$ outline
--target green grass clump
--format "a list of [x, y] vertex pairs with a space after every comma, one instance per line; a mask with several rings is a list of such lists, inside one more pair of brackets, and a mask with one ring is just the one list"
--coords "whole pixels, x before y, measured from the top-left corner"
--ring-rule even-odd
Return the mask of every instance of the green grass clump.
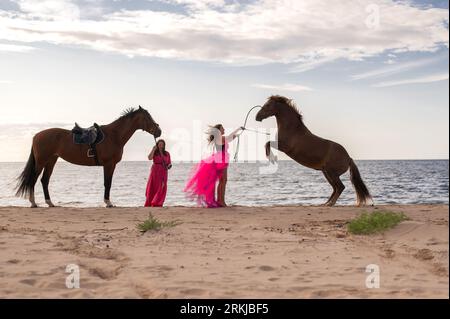
[[398, 213], [387, 211], [378, 211], [380, 212], [364, 213], [357, 218], [351, 221], [348, 225], [348, 230], [350, 233], [359, 235], [361, 234], [365, 235], [370, 234], [379, 233], [394, 227], [401, 222], [409, 218], [403, 213]]
[[153, 214], [149, 214], [149, 218], [143, 222], [138, 224], [137, 225], [138, 230], [144, 233], [151, 230], [155, 230], [157, 231], [162, 229], [163, 228], [169, 228], [177, 225], [179, 224], [175, 221], [165, 222], [160, 221], [156, 218], [151, 215]]

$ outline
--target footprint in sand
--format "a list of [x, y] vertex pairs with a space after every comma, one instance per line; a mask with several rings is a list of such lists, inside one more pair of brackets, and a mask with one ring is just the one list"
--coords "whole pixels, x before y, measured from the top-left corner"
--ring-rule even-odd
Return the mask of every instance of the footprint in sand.
[[120, 267], [113, 268], [97, 267], [91, 267], [93, 268], [88, 268], [90, 274], [91, 274], [104, 280], [111, 280], [116, 279], [120, 272]]
[[36, 280], [34, 279], [26, 279], [22, 280], [19, 282], [27, 285], [34, 286], [36, 284]]
[[414, 257], [420, 260], [430, 260], [434, 258], [434, 257], [431, 250], [427, 249], [420, 249], [414, 256]]
[[289, 287], [286, 291], [288, 293], [292, 293], [292, 292], [296, 293], [303, 292], [309, 289], [308, 287], [294, 286], [293, 287]]
[[432, 246], [436, 245], [443, 244], [443, 242], [441, 242], [437, 239], [433, 237], [431, 238], [430, 238], [426, 244], [428, 246]]
[[207, 292], [205, 290], [201, 289], [192, 288], [192, 289], [181, 290], [180, 293], [182, 293], [184, 295], [203, 295]]
[[275, 268], [270, 266], [264, 265], [262, 266], [261, 266], [258, 268], [262, 271], [274, 271], [275, 269]]
[[387, 258], [394, 258], [395, 256], [395, 251], [391, 249], [385, 249], [384, 251], [386, 259]]
[[432, 272], [437, 275], [441, 277], [448, 277], [448, 269], [444, 266], [438, 263], [434, 263], [436, 264], [433, 264], [433, 268]]
[[160, 265], [162, 266], [158, 266], [156, 267], [158, 271], [163, 271], [161, 272], [167, 271], [171, 271], [175, 269], [171, 267], [166, 265]]

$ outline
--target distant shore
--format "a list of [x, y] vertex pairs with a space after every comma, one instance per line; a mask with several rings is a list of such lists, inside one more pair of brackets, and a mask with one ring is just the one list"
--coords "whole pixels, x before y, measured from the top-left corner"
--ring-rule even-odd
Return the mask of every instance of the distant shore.
[[[48, 208], [0, 207], [0, 298], [448, 298], [449, 281], [448, 236], [449, 205], [384, 205], [360, 208], [350, 206], [328, 207], [310, 206], [234, 207], [223, 209], [204, 209], [189, 207], [171, 207], [159, 209], [137, 208]], [[351, 235], [346, 230], [346, 223], [361, 213], [374, 210], [386, 210], [405, 213], [410, 219], [383, 234], [364, 236]], [[161, 221], [178, 221], [176, 226], [142, 235], [135, 226], [149, 217], [149, 212]], [[66, 267], [71, 263], [80, 267], [80, 289], [66, 289]], [[375, 264], [380, 267], [380, 289], [366, 288], [366, 265]]]

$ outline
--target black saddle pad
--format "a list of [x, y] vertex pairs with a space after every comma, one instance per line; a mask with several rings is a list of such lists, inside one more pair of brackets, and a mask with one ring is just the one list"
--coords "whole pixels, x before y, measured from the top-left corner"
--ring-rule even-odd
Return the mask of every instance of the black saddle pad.
[[75, 144], [81, 144], [94, 145], [99, 143], [103, 141], [104, 137], [104, 134], [100, 127], [96, 124], [93, 126], [89, 128], [82, 128], [77, 124], [75, 122], [75, 126], [72, 130], [73, 136], [73, 140]]

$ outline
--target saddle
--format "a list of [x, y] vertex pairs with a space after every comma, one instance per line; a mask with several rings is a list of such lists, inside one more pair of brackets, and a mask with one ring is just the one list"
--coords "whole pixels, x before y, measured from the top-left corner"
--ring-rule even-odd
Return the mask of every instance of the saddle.
[[104, 134], [99, 125], [96, 123], [92, 126], [88, 128], [84, 128], [80, 127], [76, 122], [75, 126], [72, 130], [73, 138], [73, 143], [80, 145], [90, 145], [87, 153], [87, 157], [96, 159], [95, 160], [96, 165], [99, 165], [96, 149], [96, 145], [101, 143], [104, 139]]

